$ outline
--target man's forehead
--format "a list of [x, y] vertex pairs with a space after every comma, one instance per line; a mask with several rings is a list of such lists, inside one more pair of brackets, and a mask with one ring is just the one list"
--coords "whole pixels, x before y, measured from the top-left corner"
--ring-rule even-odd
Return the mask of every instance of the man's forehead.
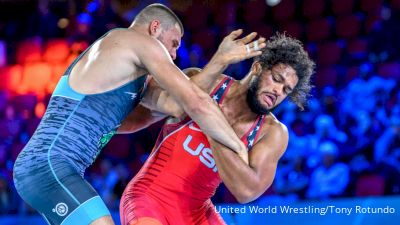
[[297, 75], [295, 69], [291, 66], [287, 64], [280, 63], [275, 65], [271, 68], [271, 71], [278, 72], [282, 75], [285, 76], [295, 75], [297, 78]]
[[295, 69], [291, 66], [287, 64], [280, 63], [275, 65], [271, 68], [271, 71], [275, 72], [284, 77], [288, 82], [293, 82], [295, 86], [296, 85], [298, 81], [298, 76]]
[[182, 37], [179, 26], [177, 28], [176, 26], [172, 29], [172, 31], [173, 29], [172, 34], [171, 36], [173, 41], [177, 41], [178, 43], [178, 47], [181, 43], [181, 39]]
[[174, 27], [179, 33], [180, 37], [182, 37], [183, 36], [183, 32], [179, 24], [177, 23], [175, 23]]
[[293, 70], [295, 73], [295, 71], [292, 66], [291, 66], [287, 64], [281, 63], [279, 63], [275, 65], [271, 68], [277, 70], [286, 70], [284, 69]]
[[181, 37], [182, 39], [182, 34], [181, 34], [179, 26], [178, 27], [174, 26], [172, 27], [171, 27], [167, 30], [164, 31], [173, 39], [177, 39], [180, 43]]

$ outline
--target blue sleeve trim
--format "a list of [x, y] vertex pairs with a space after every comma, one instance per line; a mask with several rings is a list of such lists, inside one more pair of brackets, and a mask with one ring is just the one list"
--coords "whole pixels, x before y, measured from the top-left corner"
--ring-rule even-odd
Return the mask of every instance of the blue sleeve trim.
[[100, 217], [111, 215], [105, 204], [101, 198], [98, 196], [96, 196], [86, 201], [79, 206], [72, 212], [67, 217], [61, 224], [62, 225], [76, 225], [78, 224], [87, 225], [91, 223], [97, 219], [102, 218]]

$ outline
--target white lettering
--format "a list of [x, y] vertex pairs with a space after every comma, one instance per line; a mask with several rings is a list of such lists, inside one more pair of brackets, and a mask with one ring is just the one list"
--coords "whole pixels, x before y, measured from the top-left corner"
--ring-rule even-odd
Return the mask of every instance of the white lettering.
[[205, 145], [201, 143], [197, 146], [196, 150], [193, 150], [189, 145], [192, 139], [192, 136], [190, 135], [189, 134], [183, 144], [184, 149], [192, 155], [196, 156], [199, 155], [204, 146]]
[[[193, 138], [191, 135], [188, 135], [185, 140], [183, 144], [183, 148], [189, 153], [194, 156], [199, 156], [200, 161], [207, 167], [213, 170], [213, 172], [217, 172], [217, 169], [215, 161], [212, 154], [212, 150], [209, 148], [205, 148], [205, 146], [203, 143], [199, 143], [195, 150], [189, 146]], [[201, 152], [201, 156], [200, 154]]]

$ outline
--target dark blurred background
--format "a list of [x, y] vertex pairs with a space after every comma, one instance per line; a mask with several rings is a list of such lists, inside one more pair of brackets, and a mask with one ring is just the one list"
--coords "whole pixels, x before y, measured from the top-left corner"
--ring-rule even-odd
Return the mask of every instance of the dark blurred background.
[[[277, 32], [284, 32], [302, 41], [311, 58], [318, 64], [313, 82], [315, 88], [305, 111], [301, 112], [288, 100], [275, 110], [275, 114], [290, 130], [290, 139], [288, 149], [280, 161], [274, 183], [260, 199], [275, 198], [290, 202], [371, 196], [400, 195], [400, 73], [400, 0], [260, 0], [146, 1], [112, 0], [35, 0], [0, 0], [0, 215], [28, 215], [36, 213], [20, 199], [15, 190], [12, 180], [13, 163], [19, 153], [35, 130], [44, 112], [51, 94], [64, 70], [85, 48], [111, 28], [129, 26], [138, 12], [150, 3], [159, 2], [171, 7], [183, 21], [185, 32], [176, 63], [182, 69], [192, 66], [203, 67], [215, 51], [222, 38], [234, 29], [243, 28], [246, 33], [254, 31], [267, 38]], [[154, 145], [162, 121], [136, 134], [114, 136], [102, 152], [94, 165], [88, 169], [85, 175], [90, 183], [96, 188], [111, 210], [117, 211], [120, 197], [125, 186], [140, 168]], [[225, 73], [237, 79], [242, 78], [248, 71], [253, 61], [250, 60], [230, 66]], [[221, 186], [213, 200], [217, 203], [235, 203], [234, 199], [227, 189]]]

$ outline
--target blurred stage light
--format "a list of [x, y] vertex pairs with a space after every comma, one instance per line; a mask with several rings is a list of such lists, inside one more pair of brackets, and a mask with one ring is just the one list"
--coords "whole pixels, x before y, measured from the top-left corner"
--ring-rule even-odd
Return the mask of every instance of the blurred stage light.
[[267, 5], [272, 7], [275, 6], [281, 2], [281, 0], [266, 0], [266, 3]]
[[68, 26], [69, 22], [69, 20], [65, 18], [61, 18], [58, 22], [57, 24], [59, 28], [64, 29]]

